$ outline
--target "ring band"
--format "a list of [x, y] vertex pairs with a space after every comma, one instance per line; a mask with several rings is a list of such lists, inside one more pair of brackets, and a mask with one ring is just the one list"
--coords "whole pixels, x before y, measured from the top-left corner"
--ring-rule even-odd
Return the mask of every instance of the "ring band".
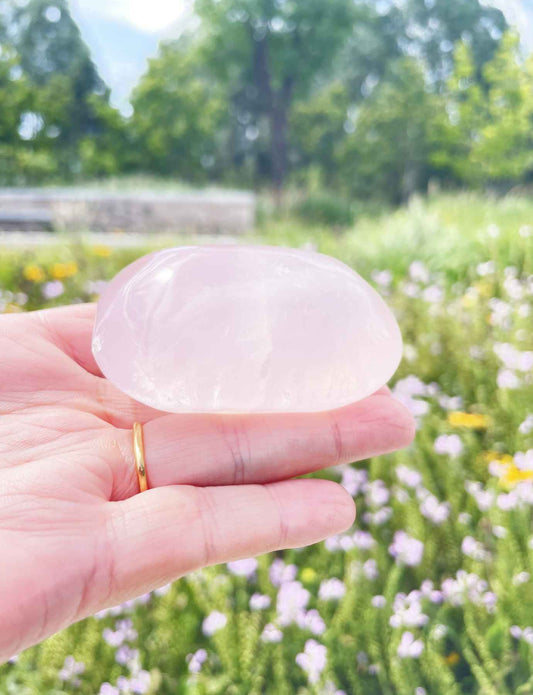
[[142, 424], [137, 422], [133, 423], [133, 446], [134, 456], [140, 492], [144, 492], [148, 489], [148, 485], [145, 459], [144, 452], [144, 445]]

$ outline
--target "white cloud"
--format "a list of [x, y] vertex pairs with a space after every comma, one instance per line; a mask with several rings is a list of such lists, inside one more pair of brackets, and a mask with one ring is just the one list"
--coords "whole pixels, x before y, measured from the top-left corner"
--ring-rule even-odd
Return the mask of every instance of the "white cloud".
[[111, 18], [125, 21], [145, 31], [155, 33], [163, 31], [180, 19], [187, 10], [189, 3], [185, 0], [127, 0], [76, 0], [75, 4], [80, 12], [88, 11]]

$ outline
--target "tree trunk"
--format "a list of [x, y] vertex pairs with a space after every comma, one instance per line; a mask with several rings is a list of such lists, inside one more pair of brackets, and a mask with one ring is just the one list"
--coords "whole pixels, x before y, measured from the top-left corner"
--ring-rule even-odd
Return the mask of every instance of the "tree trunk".
[[250, 26], [254, 50], [254, 71], [256, 84], [258, 92], [259, 109], [268, 115], [270, 124], [270, 149], [272, 180], [276, 195], [276, 199], [279, 204], [288, 166], [288, 159], [287, 154], [288, 140], [287, 136], [289, 107], [292, 99], [293, 85], [292, 77], [285, 78], [282, 86], [277, 90], [273, 90], [272, 83], [268, 43], [266, 35], [258, 39]]
[[273, 104], [270, 116], [271, 132], [270, 136], [271, 142], [271, 154], [272, 180], [278, 198], [284, 183], [287, 171], [287, 114], [284, 105]]

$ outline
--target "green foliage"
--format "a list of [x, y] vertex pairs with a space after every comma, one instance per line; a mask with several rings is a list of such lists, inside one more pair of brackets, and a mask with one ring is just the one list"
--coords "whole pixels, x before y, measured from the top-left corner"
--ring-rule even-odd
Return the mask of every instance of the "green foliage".
[[531, 168], [532, 68], [507, 30], [502, 13], [479, 0], [408, 0], [399, 4], [390, 0], [308, 0], [299, 3], [274, 0], [195, 0], [197, 24], [178, 39], [162, 43], [132, 95], [133, 117], [125, 118], [110, 105], [109, 92], [94, 65], [65, 0], [30, 0], [0, 6], [0, 184], [16, 184], [72, 181], [134, 172], [176, 177], [197, 183], [212, 181], [241, 186], [273, 185], [278, 192], [288, 181], [295, 186], [335, 188], [347, 196], [398, 203], [425, 189], [430, 178], [453, 184], [510, 186], [528, 180]]
[[338, 228], [348, 227], [352, 225], [355, 217], [353, 204], [350, 201], [332, 193], [316, 193], [314, 194], [309, 194], [294, 207], [294, 212], [302, 221], [310, 223], [314, 225], [320, 225]]
[[[406, 349], [396, 380], [410, 385], [420, 415], [415, 444], [408, 450], [354, 464], [352, 474], [365, 475], [388, 492], [388, 500], [380, 505], [365, 488], [355, 492], [358, 509], [357, 530], [367, 531], [373, 544], [352, 544], [348, 533], [340, 550], [324, 544], [261, 557], [252, 577], [235, 576], [225, 565], [198, 572], [158, 592], [82, 622], [19, 655], [17, 662], [0, 667], [1, 695], [41, 693], [95, 695], [104, 681], [116, 684], [120, 676], [130, 679], [142, 668], [149, 674], [149, 694], [238, 695], [282, 694], [327, 695], [341, 689], [349, 695], [410, 694], [421, 688], [434, 695], [530, 693], [533, 677], [531, 646], [510, 627], [533, 628], [533, 563], [531, 557], [531, 498], [518, 486], [509, 490], [489, 466], [492, 457], [532, 449], [532, 434], [518, 429], [531, 410], [533, 387], [526, 372], [516, 370], [519, 384], [512, 390], [496, 383], [502, 364], [493, 347], [504, 342], [524, 354], [533, 347], [531, 327], [533, 258], [532, 232], [533, 204], [528, 198], [485, 199], [477, 194], [414, 199], [409, 206], [378, 218], [361, 218], [342, 237], [329, 228], [267, 221], [257, 241], [296, 246], [313, 241], [321, 251], [338, 257], [378, 284], [401, 323]], [[0, 265], [0, 303], [6, 312], [94, 298], [95, 281], [109, 278], [147, 249], [121, 250], [65, 242], [37, 251], [2, 249]], [[326, 627], [321, 635], [295, 624], [279, 625], [284, 635], [280, 643], [263, 641], [264, 625], [277, 622], [278, 588], [268, 575], [275, 560], [295, 565], [295, 578], [309, 594], [307, 609], [317, 610]], [[420, 605], [428, 621], [420, 625], [391, 625], [396, 597], [424, 587]], [[395, 563], [388, 548], [399, 530], [425, 543], [420, 563], [409, 566]], [[312, 638], [327, 648], [327, 663], [316, 685], [295, 660]], [[117, 661], [118, 652], [103, 639], [104, 629], [119, 630], [118, 619], [130, 618], [135, 631], [124, 642], [139, 652], [124, 663]], [[463, 594], [454, 583], [456, 600], [429, 595], [428, 579], [440, 590], [446, 580], [455, 581], [458, 570], [470, 573], [470, 589]], [[449, 516], [437, 524], [421, 511], [426, 492], [449, 506]], [[400, 658], [397, 651], [403, 634], [409, 630], [424, 647], [418, 658]], [[346, 593], [335, 601], [318, 594], [322, 580], [335, 577], [345, 583]], [[437, 453], [435, 439], [442, 434], [458, 436], [462, 448], [456, 456]], [[203, 634], [203, 619], [216, 609], [227, 617], [227, 624], [211, 636]], [[64, 295], [52, 300], [45, 300], [45, 282], [63, 276]], [[84, 673], [62, 680], [65, 658], [70, 655], [85, 665]], [[402, 464], [422, 476], [415, 488], [401, 481], [399, 473]], [[255, 592], [270, 597], [270, 607], [253, 611], [248, 603]], [[471, 536], [484, 552], [477, 559], [464, 551], [463, 541]], [[470, 490], [475, 481], [493, 502], [480, 505]], [[204, 648], [206, 660], [198, 666], [189, 656]], [[514, 494], [530, 500], [506, 510]], [[320, 474], [339, 481], [341, 472], [334, 469]], [[482, 416], [474, 427], [465, 414]], [[462, 398], [462, 403], [449, 404], [447, 397]], [[375, 512], [390, 508], [381, 521]], [[505, 304], [506, 320], [497, 317]], [[449, 411], [461, 409], [458, 420]]]
[[48, 0], [29, 0], [29, 2], [9, 5], [3, 22], [9, 27], [0, 47], [0, 94], [7, 93], [0, 101], [0, 156], [3, 164], [0, 183], [25, 184], [81, 176], [100, 176], [127, 169], [128, 161], [123, 120], [109, 104], [109, 91], [99, 76], [77, 27], [70, 14], [66, 0], [59, 0], [51, 4]]
[[222, 134], [228, 123], [228, 103], [223, 89], [210, 79], [199, 57], [197, 46], [190, 47], [187, 41], [176, 41], [161, 45], [159, 55], [150, 61], [147, 72], [134, 92], [132, 101], [134, 112], [131, 122], [134, 140], [139, 144], [137, 164], [144, 170], [166, 175], [178, 176], [196, 181], [221, 174], [224, 162], [223, 150], [220, 142]]
[[410, 21], [406, 32], [409, 39], [417, 46], [427, 62], [436, 80], [442, 82], [453, 65], [453, 48], [460, 41], [467, 41], [471, 49], [476, 70], [479, 75], [484, 65], [492, 59], [507, 25], [502, 11], [485, 2], [479, 2], [471, 0], [408, 0], [406, 13]]
[[[269, 174], [276, 187], [282, 187], [288, 170], [288, 124], [295, 99], [307, 97], [316, 81], [322, 77], [327, 78], [327, 71], [349, 35], [355, 17], [353, 3], [348, 0], [308, 0], [304, 3], [275, 2], [271, 0], [197, 0], [196, 9], [203, 21], [204, 40], [203, 47], [206, 62], [218, 77], [226, 83], [237, 118], [235, 137], [241, 141], [245, 152], [251, 147], [263, 153], [263, 161], [257, 162]], [[264, 139], [254, 143], [261, 130], [265, 132]], [[255, 137], [251, 137], [250, 125], [254, 128]]]
[[533, 165], [531, 126], [533, 119], [533, 63], [531, 59], [524, 59], [520, 52], [517, 37], [509, 32], [504, 38], [492, 61], [486, 64], [483, 71], [484, 83], [478, 83], [471, 49], [466, 43], [459, 44], [456, 53], [455, 70], [447, 85], [446, 108], [437, 121], [435, 135], [437, 146], [433, 159], [434, 165], [446, 167], [458, 178], [474, 185], [503, 182], [511, 183], [522, 180], [530, 173]]
[[395, 203], [408, 199], [415, 192], [424, 188], [429, 174], [428, 159], [431, 148], [432, 125], [442, 105], [438, 97], [428, 92], [424, 74], [419, 64], [411, 59], [404, 59], [394, 64], [382, 82], [361, 106], [353, 114], [351, 131], [338, 147], [336, 158], [338, 166], [336, 170], [338, 185], [346, 187], [351, 193], [361, 198], [382, 196]]

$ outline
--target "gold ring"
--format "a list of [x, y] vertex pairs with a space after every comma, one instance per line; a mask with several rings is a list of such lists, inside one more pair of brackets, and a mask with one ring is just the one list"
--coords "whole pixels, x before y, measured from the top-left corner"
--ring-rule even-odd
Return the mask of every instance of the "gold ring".
[[146, 467], [144, 452], [144, 445], [142, 423], [135, 422], [133, 426], [133, 446], [134, 456], [138, 479], [140, 492], [144, 492], [148, 489], [148, 485]]

